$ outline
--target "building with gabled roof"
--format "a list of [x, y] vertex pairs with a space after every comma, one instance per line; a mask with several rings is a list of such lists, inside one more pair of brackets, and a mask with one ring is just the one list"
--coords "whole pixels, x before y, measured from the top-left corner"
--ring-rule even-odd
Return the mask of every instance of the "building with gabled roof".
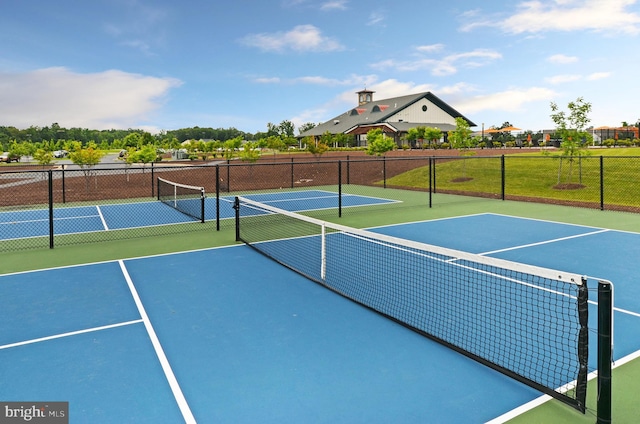
[[378, 128], [382, 129], [386, 136], [394, 138], [397, 144], [401, 145], [403, 137], [408, 133], [409, 129], [416, 127], [430, 127], [439, 129], [443, 132], [446, 142], [447, 132], [456, 129], [455, 118], [460, 117], [466, 120], [470, 127], [476, 127], [474, 123], [430, 92], [426, 92], [374, 101], [373, 96], [374, 91], [364, 90], [358, 92], [358, 106], [351, 109], [334, 118], [300, 134], [300, 138], [309, 136], [318, 138], [327, 132], [334, 134], [344, 133], [354, 135], [357, 147], [366, 145], [366, 135], [368, 131]]

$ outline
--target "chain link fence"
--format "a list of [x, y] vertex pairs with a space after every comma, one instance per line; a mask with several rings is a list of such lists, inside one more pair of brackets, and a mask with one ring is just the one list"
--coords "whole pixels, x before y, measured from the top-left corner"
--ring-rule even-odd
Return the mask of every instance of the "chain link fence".
[[[364, 214], [370, 211], [383, 210], [393, 213], [410, 208], [428, 208], [461, 196], [549, 203], [610, 210], [640, 212], [640, 158], [588, 156], [570, 160], [553, 156], [512, 156], [400, 157], [396, 158], [370, 157], [318, 159], [310, 158], [276, 160], [266, 157], [256, 163], [222, 162], [203, 164], [156, 164], [148, 166], [95, 167], [84, 169], [69, 166], [46, 169], [35, 166], [12, 167], [0, 173], [0, 250], [16, 250], [173, 234], [233, 228], [233, 198], [237, 195], [248, 195], [276, 206], [322, 218]], [[158, 177], [177, 183], [205, 188], [206, 196], [204, 224], [158, 201], [156, 182]]]

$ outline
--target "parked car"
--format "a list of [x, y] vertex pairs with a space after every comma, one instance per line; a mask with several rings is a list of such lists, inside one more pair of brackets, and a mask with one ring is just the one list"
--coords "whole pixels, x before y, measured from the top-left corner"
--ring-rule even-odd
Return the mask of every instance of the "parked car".
[[13, 161], [18, 162], [20, 158], [19, 156], [13, 155], [8, 152], [6, 152], [0, 155], [0, 162], [4, 162], [9, 163]]
[[65, 150], [57, 150], [53, 152], [54, 157], [57, 158], [63, 158], [67, 156], [68, 156], [69, 152]]

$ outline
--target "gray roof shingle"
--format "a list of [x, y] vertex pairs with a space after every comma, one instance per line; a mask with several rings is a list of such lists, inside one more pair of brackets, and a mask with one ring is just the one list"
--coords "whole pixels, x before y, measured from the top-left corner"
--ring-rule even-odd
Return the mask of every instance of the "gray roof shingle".
[[[425, 98], [439, 107], [453, 117], [461, 117], [468, 121], [471, 127], [476, 125], [430, 92], [423, 92], [415, 94], [373, 101], [367, 103], [353, 108], [301, 134], [300, 137], [311, 136], [319, 136], [328, 131], [333, 134], [343, 133], [359, 125], [367, 125], [386, 122], [389, 117], [408, 107], [421, 99]], [[401, 131], [406, 131], [410, 128], [418, 126], [433, 126], [445, 131], [453, 130], [455, 126], [443, 123], [426, 123], [392, 122], [391, 125]]]

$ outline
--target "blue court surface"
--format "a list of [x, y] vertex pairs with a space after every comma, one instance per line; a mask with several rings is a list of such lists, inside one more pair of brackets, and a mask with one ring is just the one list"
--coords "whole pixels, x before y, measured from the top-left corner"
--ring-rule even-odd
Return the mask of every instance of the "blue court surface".
[[[7, 401], [41, 400], [69, 402], [70, 423], [346, 423], [487, 422], [539, 397], [540, 393], [409, 330], [314, 283], [264, 257], [245, 245], [13, 274], [0, 276], [0, 319], [4, 323], [0, 338], [0, 399]], [[640, 286], [637, 281], [640, 249], [640, 234], [486, 214], [377, 228], [373, 231], [419, 241], [556, 269], [610, 279], [615, 285], [615, 359], [640, 351]], [[594, 367], [595, 355], [590, 355], [590, 367]]]
[[[117, 230], [194, 222], [194, 219], [159, 201], [72, 207], [56, 207], [53, 212], [54, 222], [54, 235], [90, 232]], [[294, 212], [338, 208], [338, 193], [320, 190], [296, 191], [244, 195], [248, 198]], [[0, 212], [0, 240], [49, 236], [49, 209], [36, 209], [32, 210], [10, 211]], [[350, 207], [394, 203], [394, 200], [349, 194], [342, 194], [342, 207]], [[234, 217], [233, 205], [234, 196], [220, 197], [220, 219], [229, 219]], [[205, 198], [205, 220], [210, 221], [217, 219], [216, 197]], [[187, 208], [200, 211], [199, 199], [180, 200], [180, 202], [194, 203]]]

